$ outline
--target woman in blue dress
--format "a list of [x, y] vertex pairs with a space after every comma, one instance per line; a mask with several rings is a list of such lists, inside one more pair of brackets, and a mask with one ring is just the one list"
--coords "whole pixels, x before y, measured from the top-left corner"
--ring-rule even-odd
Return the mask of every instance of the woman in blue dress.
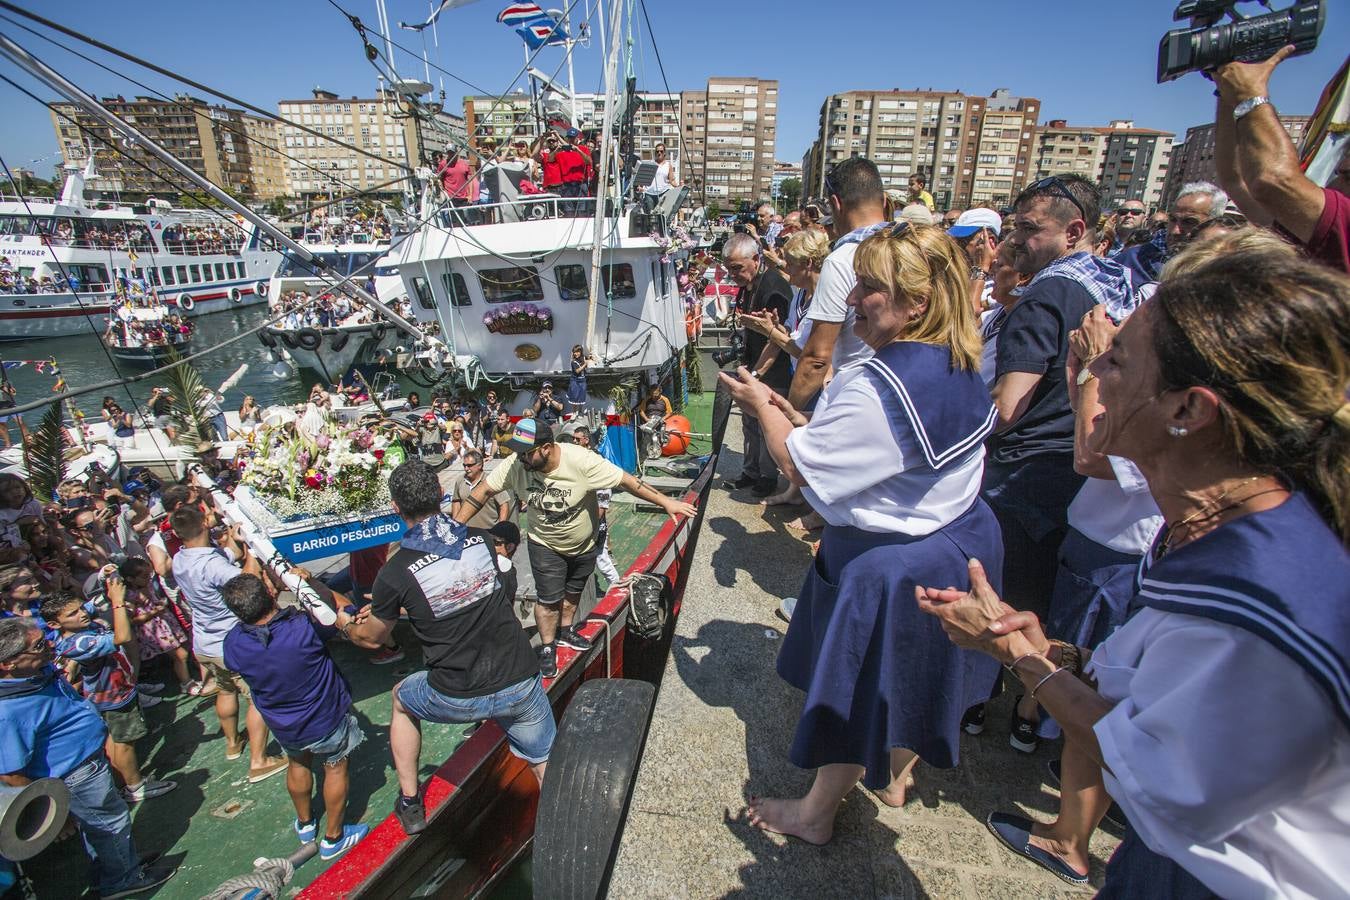
[[588, 400], [587, 381], [587, 371], [590, 361], [585, 354], [584, 348], [580, 345], [575, 345], [572, 349], [571, 354], [570, 369], [571, 373], [566, 393], [566, 400], [569, 407], [569, 412], [575, 413], [585, 406]]
[[1107, 866], [1102, 898], [1344, 897], [1350, 877], [1350, 518], [1350, 279], [1279, 249], [1220, 257], [1162, 285], [1125, 323], [1089, 370], [1100, 382], [1092, 450], [1131, 460], [1142, 472], [1167, 524], [1142, 562], [1129, 618], [1094, 650], [1047, 640], [1035, 616], [1006, 607], [972, 561], [972, 591], [920, 590], [917, 604], [941, 621], [954, 642], [1004, 663], [1064, 730], [1061, 809], [1057, 821], [1041, 824], [1010, 813], [993, 813], [986, 824], [1003, 845], [1069, 881], [1086, 882], [1088, 837], [1113, 798], [1128, 818], [1127, 835]]
[[968, 293], [968, 263], [959, 247], [941, 229], [900, 224], [862, 241], [853, 262], [859, 279], [847, 302], [856, 312], [856, 334], [876, 351], [870, 362], [837, 373], [809, 422], [741, 368], [738, 379], [721, 376], [746, 415], [757, 417], [775, 461], [827, 522], [818, 554], [806, 577], [777, 663], [780, 676], [807, 695], [789, 757], [798, 767], [818, 769], [812, 787], [803, 799], [752, 799], [749, 819], [759, 827], [820, 844], [830, 839], [839, 802], [861, 780], [891, 806], [904, 804], [908, 774], [919, 758], [938, 767], [956, 766], [962, 711], [988, 696], [998, 668], [992, 660], [952, 647], [936, 622], [920, 614], [910, 599], [918, 583], [967, 584], [967, 559], [977, 555], [1002, 560], [998, 522], [978, 495], [983, 471], [984, 443], [997, 417], [979, 373], [980, 340]]

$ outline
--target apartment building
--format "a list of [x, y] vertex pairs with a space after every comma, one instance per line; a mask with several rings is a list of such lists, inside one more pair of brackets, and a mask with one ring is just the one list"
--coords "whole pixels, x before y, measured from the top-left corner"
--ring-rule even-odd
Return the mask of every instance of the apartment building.
[[828, 96], [821, 107], [818, 136], [802, 162], [805, 196], [824, 196], [824, 176], [838, 161], [862, 155], [877, 164], [884, 186], [906, 191], [911, 174], [923, 174], [939, 208], [963, 207], [979, 203], [1006, 204], [1028, 180], [1039, 100], [1011, 96], [1004, 88], [985, 98], [953, 92], [892, 90], [888, 91], [853, 91]]
[[[276, 150], [279, 136], [274, 122], [231, 108], [180, 93], [171, 99], [145, 96], [102, 98], [106, 107], [203, 176], [248, 202], [259, 202], [287, 193], [285, 180], [278, 171], [280, 155]], [[52, 102], [48, 107], [65, 164], [79, 167], [85, 164], [91, 146], [99, 158], [100, 177], [89, 184], [91, 191], [116, 191], [123, 199], [168, 198], [198, 189], [167, 169], [144, 148], [127, 144], [106, 125], [71, 102]]]
[[[282, 117], [321, 133], [322, 138], [285, 124], [279, 126], [284, 151], [292, 158], [286, 160], [291, 195], [307, 199], [375, 189], [374, 196], [393, 198], [402, 193], [404, 184], [382, 185], [400, 178], [421, 156], [424, 142], [427, 154], [445, 145], [432, 128], [406, 112], [395, 94], [386, 91], [369, 98], [343, 97], [316, 87], [310, 98], [282, 100], [277, 104]], [[363, 154], [349, 147], [361, 148]]]
[[[477, 146], [489, 140], [495, 144], [512, 136], [522, 136], [532, 141], [538, 135], [539, 126], [527, 95], [510, 95], [498, 102], [498, 98], [486, 96], [464, 96], [464, 125]], [[641, 158], [650, 158], [657, 143], [664, 143], [672, 160], [680, 163], [680, 94], [674, 93], [636, 92], [633, 119], [634, 148]], [[603, 123], [605, 99], [603, 94], [577, 93], [576, 98], [576, 119], [578, 129], [588, 132], [601, 130]], [[571, 117], [571, 101], [563, 99], [557, 101], [567, 116]]]
[[1036, 149], [1035, 180], [1057, 174], [1077, 174], [1095, 183], [1100, 181], [1106, 153], [1106, 134], [1103, 128], [1096, 126], [1071, 126], [1064, 120], [1052, 120], [1038, 128]]
[[1170, 164], [1175, 136], [1171, 133], [1135, 127], [1131, 121], [1114, 121], [1107, 130], [1107, 140], [1100, 184], [1102, 210], [1112, 210], [1126, 200], [1140, 200], [1150, 208], [1160, 207], [1166, 179]]
[[690, 188], [693, 201], [697, 206], [715, 202], [724, 208], [743, 202], [753, 202], [771, 196], [775, 157], [779, 82], [749, 77], [711, 77], [703, 91], [682, 91], [680, 101], [683, 142], [688, 159], [681, 166], [681, 176]]
[[[1217, 168], [1215, 160], [1215, 125], [1211, 123], [1188, 128], [1184, 141], [1173, 147], [1173, 156], [1159, 202], [1164, 208], [1170, 205], [1184, 184], [1199, 181], [1217, 182]], [[1295, 147], [1301, 148], [1309, 125], [1309, 117], [1297, 115], [1280, 115], [1279, 118]]]

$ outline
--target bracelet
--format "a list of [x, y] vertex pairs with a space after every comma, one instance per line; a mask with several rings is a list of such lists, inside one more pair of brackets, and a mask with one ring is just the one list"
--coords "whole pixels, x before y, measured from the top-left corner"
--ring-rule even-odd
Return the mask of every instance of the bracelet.
[[1043, 653], [1039, 651], [1030, 651], [1018, 657], [1005, 667], [1010, 674], [1014, 677], [1018, 677], [1015, 668], [1020, 662], [1028, 658], [1039, 657], [1045, 658]]
[[1069, 669], [1076, 678], [1081, 678], [1083, 671], [1083, 664], [1082, 651], [1078, 646], [1059, 640], [1052, 640], [1051, 643], [1060, 649], [1060, 666]]
[[1030, 699], [1034, 701], [1038, 692], [1043, 685], [1056, 675], [1069, 670], [1062, 666], [1055, 669], [1042, 677], [1030, 691], [1029, 694]]

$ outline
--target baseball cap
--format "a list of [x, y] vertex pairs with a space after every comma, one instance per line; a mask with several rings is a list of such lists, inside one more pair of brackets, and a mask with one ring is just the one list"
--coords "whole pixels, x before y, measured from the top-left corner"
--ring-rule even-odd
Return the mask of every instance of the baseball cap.
[[566, 130], [565, 136], [570, 139], [580, 136], [580, 131], [574, 127]]
[[552, 428], [548, 425], [531, 418], [524, 418], [516, 422], [511, 437], [506, 443], [509, 448], [518, 453], [527, 453], [542, 445], [553, 443], [554, 439]]
[[931, 212], [925, 204], [919, 203], [913, 203], [905, 206], [900, 212], [900, 219], [907, 221], [912, 225], [933, 225], [933, 217]]
[[982, 208], [968, 209], [960, 215], [954, 225], [947, 230], [950, 236], [957, 238], [963, 238], [971, 236], [982, 228], [990, 229], [996, 236], [1000, 236], [1002, 228], [1002, 218], [995, 210]]
[[508, 544], [520, 544], [521, 540], [521, 533], [519, 528], [514, 522], [508, 521], [502, 521], [493, 525], [488, 531], [494, 538]]

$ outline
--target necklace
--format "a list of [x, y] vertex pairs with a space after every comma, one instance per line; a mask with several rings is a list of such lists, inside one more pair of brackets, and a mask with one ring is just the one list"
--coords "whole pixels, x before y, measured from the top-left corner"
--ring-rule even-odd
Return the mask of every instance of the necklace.
[[[1170, 551], [1173, 539], [1181, 529], [1199, 520], [1216, 518], [1228, 510], [1236, 508], [1262, 492], [1240, 498], [1211, 511], [1201, 508], [1178, 522], [1167, 526], [1155, 558], [1160, 558]], [[1256, 475], [1243, 480], [1223, 491], [1213, 502], [1217, 505], [1235, 491], [1245, 486], [1268, 476], [1264, 475]]]

